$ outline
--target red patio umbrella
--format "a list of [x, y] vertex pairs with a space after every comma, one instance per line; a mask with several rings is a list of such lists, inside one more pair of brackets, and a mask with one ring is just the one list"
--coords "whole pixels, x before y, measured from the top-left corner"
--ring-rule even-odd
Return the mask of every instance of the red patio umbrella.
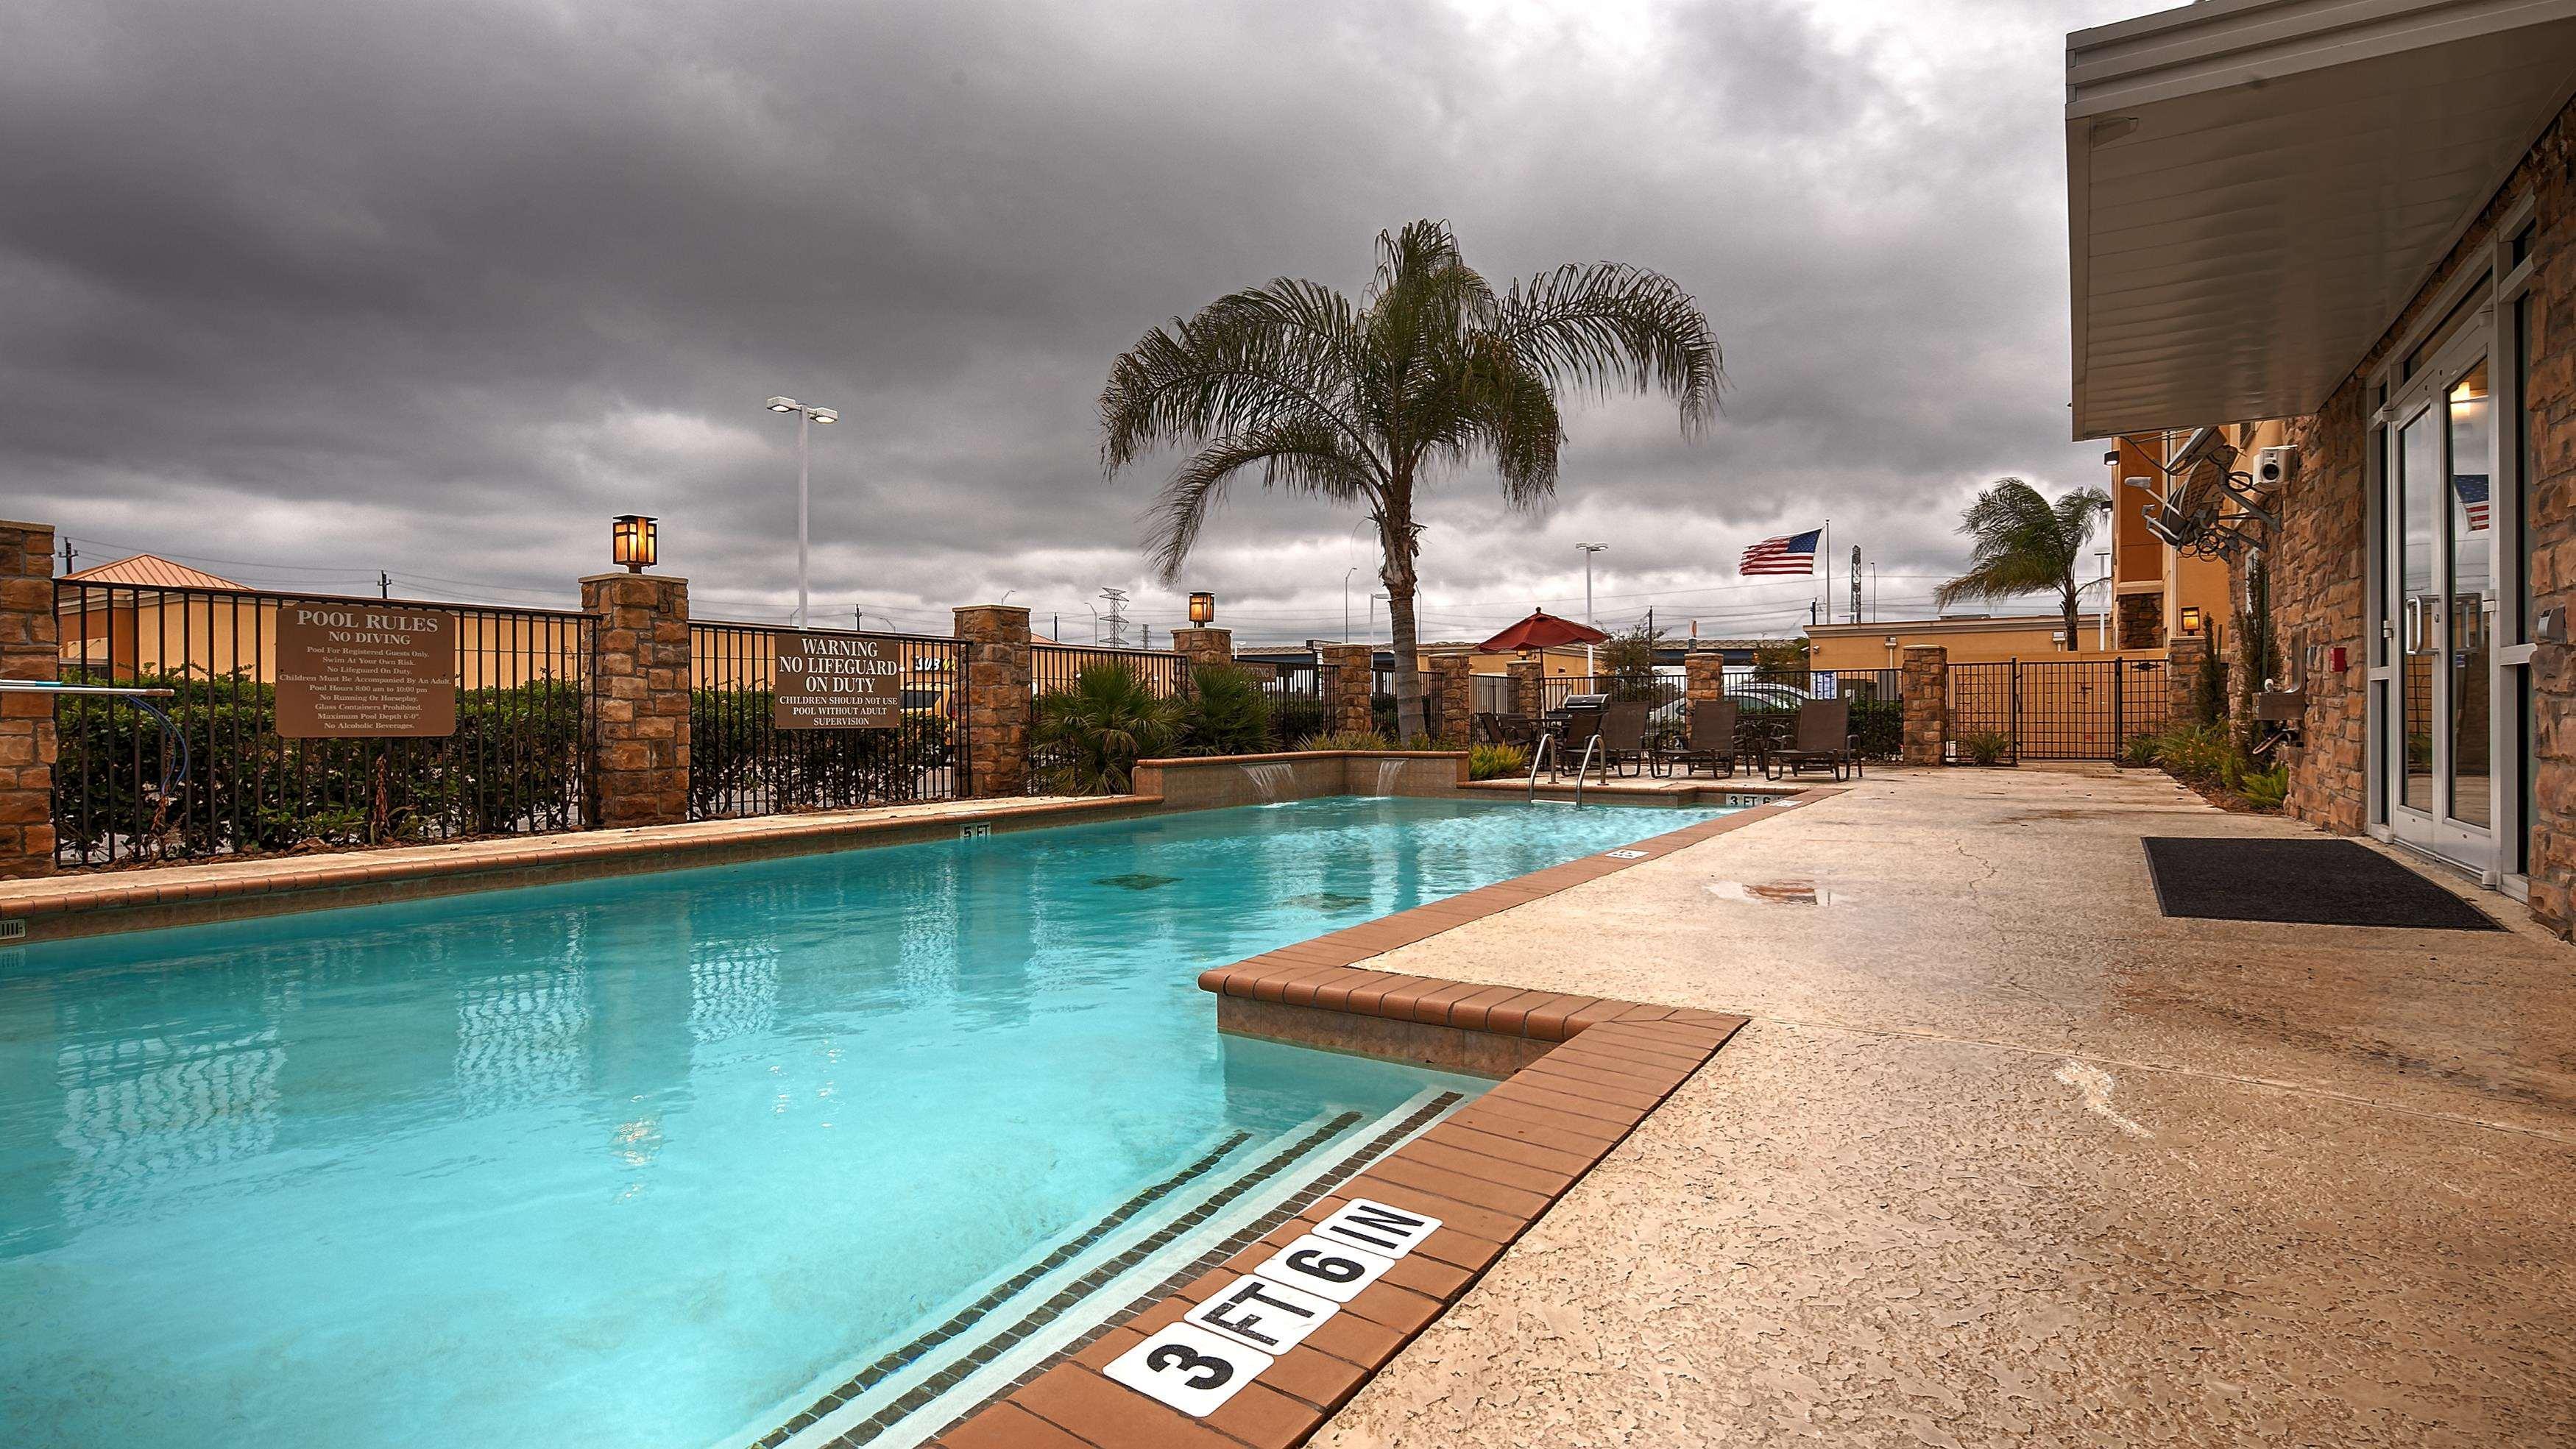
[[1509, 652], [1536, 651], [1561, 646], [1605, 643], [1610, 636], [1602, 631], [1539, 610], [1476, 646], [1480, 652]]

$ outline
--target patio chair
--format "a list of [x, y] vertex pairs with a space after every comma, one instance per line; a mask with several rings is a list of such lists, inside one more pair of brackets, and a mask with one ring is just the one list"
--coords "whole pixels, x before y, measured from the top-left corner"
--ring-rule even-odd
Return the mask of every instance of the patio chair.
[[1643, 700], [1609, 703], [1601, 713], [1601, 748], [1597, 755], [1606, 772], [1617, 768], [1622, 775], [1630, 773], [1621, 766], [1634, 765], [1638, 774], [1656, 769], [1655, 756], [1647, 741], [1648, 721], [1651, 705]]
[[1850, 731], [1848, 699], [1837, 698], [1828, 700], [1811, 700], [1801, 704], [1790, 747], [1769, 750], [1763, 767], [1766, 779], [1784, 771], [1793, 778], [1808, 768], [1827, 770], [1836, 781], [1862, 774], [1858, 737]]
[[1721, 777], [1733, 777], [1739, 757], [1737, 703], [1731, 699], [1699, 700], [1689, 706], [1687, 738], [1662, 754], [1666, 772], [1678, 764], [1686, 776], [1705, 766]]

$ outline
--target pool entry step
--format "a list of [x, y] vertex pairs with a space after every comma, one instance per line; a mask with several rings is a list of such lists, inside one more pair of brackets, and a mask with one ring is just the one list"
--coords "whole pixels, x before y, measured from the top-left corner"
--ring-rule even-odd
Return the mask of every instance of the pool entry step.
[[1040, 1247], [911, 1339], [809, 1391], [801, 1408], [751, 1443], [757, 1449], [911, 1449], [1040, 1370], [1060, 1352], [1078, 1346], [1126, 1310], [1251, 1243], [1375, 1160], [1428, 1129], [1467, 1099], [1461, 1092], [1430, 1090], [1375, 1119], [1353, 1111], [1321, 1116], [1267, 1140], [1234, 1131], [1211, 1139], [1197, 1155], [1087, 1227]]

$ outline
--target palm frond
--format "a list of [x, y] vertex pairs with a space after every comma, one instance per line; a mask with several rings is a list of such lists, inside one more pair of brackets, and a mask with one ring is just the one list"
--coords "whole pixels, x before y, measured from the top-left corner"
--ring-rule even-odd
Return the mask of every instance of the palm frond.
[[1707, 318], [1692, 296], [1663, 274], [1619, 263], [1568, 264], [1514, 284], [1502, 300], [1496, 332], [1554, 385], [1604, 395], [1617, 390], [1660, 391], [1678, 402], [1685, 433], [1696, 433], [1713, 417], [1723, 379], [1723, 357]]
[[1373, 501], [1377, 489], [1372, 460], [1351, 452], [1339, 430], [1292, 418], [1211, 442], [1187, 459], [1167, 484], [1152, 511], [1151, 546], [1159, 575], [1166, 583], [1177, 579], [1210, 511], [1222, 500], [1231, 481], [1247, 468], [1260, 467], [1263, 487], [1319, 495], [1338, 501]]
[[1961, 532], [1972, 539], [1970, 568], [1937, 588], [1933, 599], [1939, 608], [1969, 600], [1993, 601], [2034, 592], [2070, 590], [2074, 569], [2104, 496], [2096, 489], [2077, 489], [2053, 504], [2021, 479], [2008, 477], [1996, 480], [1962, 515]]
[[1103, 471], [1113, 476], [1146, 451], [1264, 428], [1293, 420], [1340, 430], [1359, 453], [1368, 449], [1352, 423], [1352, 362], [1361, 345], [1356, 320], [1346, 300], [1313, 284], [1283, 280], [1221, 298], [1195, 316], [1150, 331], [1114, 363], [1100, 400]]

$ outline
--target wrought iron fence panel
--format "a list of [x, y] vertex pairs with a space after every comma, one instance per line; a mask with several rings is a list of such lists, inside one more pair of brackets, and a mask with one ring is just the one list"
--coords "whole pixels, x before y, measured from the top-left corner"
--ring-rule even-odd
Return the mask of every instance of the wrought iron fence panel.
[[2022, 760], [2116, 760], [2131, 739], [2161, 730], [2168, 721], [2169, 699], [2165, 663], [2154, 659], [2012, 661], [1948, 666], [1950, 743], [1955, 756], [1993, 755], [2000, 763]]
[[[66, 694], [53, 702], [59, 745], [52, 792], [57, 864], [67, 868], [336, 846], [581, 829], [591, 814], [587, 765], [589, 617], [577, 611], [261, 591], [60, 581], [55, 587], [59, 677], [65, 683], [170, 688], [167, 700]], [[455, 617], [456, 731], [441, 737], [285, 738], [276, 732], [278, 622], [283, 609], [314, 605], [355, 610], [435, 611]]]
[[1083, 670], [1097, 665], [1116, 664], [1125, 666], [1158, 698], [1175, 698], [1187, 692], [1188, 668], [1186, 657], [1174, 652], [1039, 643], [1032, 646], [1032, 691], [1038, 696], [1070, 689]]
[[[963, 798], [968, 789], [966, 754], [958, 734], [965, 698], [965, 641], [945, 637], [700, 621], [690, 625], [693, 683], [690, 705], [689, 815], [696, 820]], [[776, 725], [775, 660], [778, 637], [801, 634], [808, 637], [871, 641], [902, 664], [896, 725], [891, 728], [780, 728]]]
[[[1792, 737], [1800, 707], [1811, 699], [1849, 699], [1851, 724], [1865, 754], [1878, 758], [1898, 758], [1902, 748], [1902, 670], [1730, 670], [1723, 673], [1723, 694], [1737, 703], [1739, 739], [1749, 748], [1784, 747]], [[1654, 674], [1556, 676], [1542, 680], [1542, 706], [1552, 711], [1574, 696], [1605, 695], [1614, 702], [1639, 699], [1649, 703], [1649, 738], [1675, 743], [1687, 733], [1686, 683], [1682, 674], [1661, 670]]]

